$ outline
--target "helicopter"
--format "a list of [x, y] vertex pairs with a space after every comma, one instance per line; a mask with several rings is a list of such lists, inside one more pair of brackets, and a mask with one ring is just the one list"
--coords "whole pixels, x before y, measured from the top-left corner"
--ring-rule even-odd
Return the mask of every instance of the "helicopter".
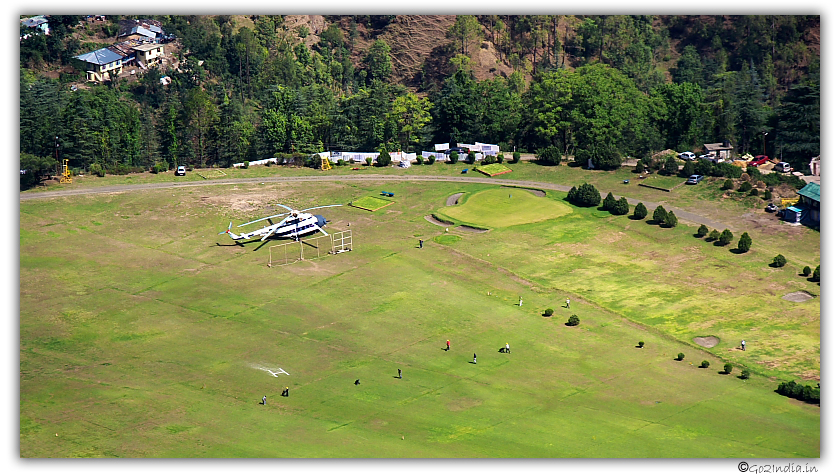
[[[232, 221], [229, 225], [228, 229], [218, 234], [228, 234], [234, 241], [249, 240], [260, 237], [260, 241], [264, 241], [271, 237], [286, 238], [291, 238], [295, 240], [302, 236], [319, 231], [325, 235], [330, 235], [322, 229], [328, 223], [322, 215], [314, 215], [307, 212], [315, 209], [341, 206], [341, 204], [319, 206], [301, 210], [296, 210], [281, 204], [276, 205], [289, 211], [282, 213], [262, 218], [239, 225], [241, 227], [267, 220], [269, 225], [253, 231], [240, 234], [232, 232]], [[276, 224], [271, 220], [288, 214], [289, 215]]]

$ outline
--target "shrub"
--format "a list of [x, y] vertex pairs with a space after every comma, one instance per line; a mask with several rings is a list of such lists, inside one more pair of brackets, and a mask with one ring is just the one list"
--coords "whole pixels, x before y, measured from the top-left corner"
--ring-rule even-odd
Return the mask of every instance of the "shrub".
[[90, 173], [95, 175], [99, 177], [104, 177], [105, 175], [105, 170], [100, 163], [94, 163], [90, 165], [89, 169]]
[[621, 197], [616, 203], [613, 209], [612, 213], [616, 215], [625, 215], [629, 213], [629, 203], [625, 197]]
[[575, 326], [579, 325], [580, 321], [578, 316], [576, 315], [571, 315], [567, 323], [568, 326]]
[[467, 164], [474, 164], [476, 160], [476, 156], [475, 152], [471, 150], [468, 154], [466, 160]]
[[748, 181], [744, 181], [740, 186], [738, 189], [739, 192], [746, 192], [751, 190], [752, 186]]
[[814, 271], [813, 273], [813, 277], [812, 277], [814, 281], [820, 281], [820, 265], [818, 265]]
[[420, 154], [419, 153], [416, 157], [416, 164], [419, 165], [423, 165], [425, 161], [425, 158]]
[[367, 166], [371, 166], [373, 161], [372, 157], [366, 157], [365, 159]]
[[782, 395], [809, 403], [820, 403], [820, 388], [818, 383], [816, 388], [814, 388], [809, 385], [799, 384], [792, 380], [781, 384], [777, 388], [776, 392]]
[[668, 211], [666, 218], [664, 224], [665, 222], [666, 227], [672, 228], [676, 227], [678, 223], [678, 219], [676, 215], [672, 211]]
[[780, 254], [773, 258], [773, 265], [778, 268], [785, 266], [786, 262], [786, 258], [782, 255]]
[[689, 177], [694, 174], [696, 174], [695, 169], [695, 165], [693, 162], [689, 161], [687, 162], [686, 162], [682, 169], [681, 169], [679, 174], [684, 177]]
[[727, 363], [724, 364], [723, 369], [723, 370], [725, 374], [729, 374], [731, 373], [733, 369], [733, 365], [732, 364], [727, 362]]
[[639, 341], [638, 343], [638, 347], [641, 348], [645, 347], [644, 346], [644, 341]]
[[668, 175], [676, 175], [679, 170], [679, 165], [673, 157], [670, 157], [666, 159], [663, 171]]
[[750, 236], [745, 231], [740, 238], [738, 245], [738, 249], [741, 253], [745, 253], [750, 250], [751, 245], [752, 241]]
[[719, 241], [723, 245], [728, 245], [734, 239], [734, 235], [732, 233], [729, 229], [726, 229], [720, 234]]
[[720, 236], [720, 232], [714, 229], [709, 233], [708, 240], [713, 241], [714, 241], [718, 240]]
[[154, 174], [163, 173], [167, 172], [169, 169], [168, 163], [164, 162], [163, 163], [159, 162], [155, 163], [153, 167], [151, 168], [151, 172]]
[[487, 165], [495, 163], [495, 159], [493, 156], [487, 155], [482, 159], [482, 165]]
[[551, 308], [549, 308], [545, 310], [544, 313], [545, 316], [552, 316], [554, 312], [555, 311]]
[[734, 189], [734, 184], [732, 180], [731, 179], [727, 179], [724, 183], [722, 187], [723, 190], [729, 190]]
[[427, 162], [429, 165], [433, 165], [435, 163], [436, 157], [433, 155], [431, 155], [427, 157]]
[[513, 163], [518, 163], [520, 160], [520, 152], [516, 151], [514, 151], [512, 157], [513, 155]]
[[752, 189], [751, 189], [748, 195], [751, 196], [758, 196], [759, 194], [759, 193], [758, 189], [754, 188]]
[[[342, 159], [338, 159], [336, 165], [339, 166], [345, 166], [345, 161]], [[272, 162], [268, 162], [267, 165], [271, 163]]]
[[590, 207], [597, 206], [601, 201], [600, 194], [594, 186], [587, 183], [585, 183], [578, 188], [573, 187], [568, 194], [567, 199], [574, 204], [583, 207]]
[[685, 355], [683, 354], [685, 353], [678, 353], [677, 356], [677, 360], [680, 361], [684, 360]]
[[703, 224], [701, 224], [697, 231], [697, 235], [702, 238], [703, 237], [704, 237], [709, 233], [709, 229]]
[[740, 378], [746, 380], [750, 378], [751, 374], [749, 370], [747, 369], [743, 369], [741, 373]]
[[458, 159], [458, 152], [454, 151], [452, 151], [449, 156], [448, 158], [449, 158], [450, 163], [454, 164], [457, 163]]
[[653, 219], [656, 224], [664, 224], [667, 217], [667, 212], [663, 206], [659, 205], [654, 211], [653, 215]]
[[550, 164], [555, 165], [560, 165], [562, 156], [561, 150], [555, 146], [549, 146], [538, 151], [537, 156], [541, 162]]
[[644, 160], [638, 160], [634, 169], [634, 173], [643, 173], [645, 169], [645, 165], [643, 161]]
[[391, 162], [391, 157], [389, 153], [385, 151], [381, 151], [378, 156], [376, 160], [377, 162], [377, 166], [381, 167], [385, 167], [390, 166]]
[[496, 163], [501, 164], [504, 162], [504, 158], [501, 154], [497, 156], [496, 157]]
[[703, 360], [700, 365], [701, 368], [708, 368], [710, 365], [709, 361], [705, 360]]
[[244, 169], [248, 169], [250, 165], [250, 162], [248, 161], [244, 161], [242, 167]]
[[615, 206], [617, 201], [616, 200], [611, 192], [609, 192], [607, 196], [604, 198], [603, 205], [603, 209], [612, 212]]
[[640, 202], [636, 205], [634, 209], [634, 213], [633, 217], [638, 220], [642, 220], [646, 218], [648, 212], [644, 204]]
[[803, 276], [808, 277], [811, 273], [811, 269], [810, 267], [806, 265], [803, 269], [802, 272]]
[[763, 197], [766, 200], [771, 200], [772, 198], [772, 192], [768, 189], [766, 189]]

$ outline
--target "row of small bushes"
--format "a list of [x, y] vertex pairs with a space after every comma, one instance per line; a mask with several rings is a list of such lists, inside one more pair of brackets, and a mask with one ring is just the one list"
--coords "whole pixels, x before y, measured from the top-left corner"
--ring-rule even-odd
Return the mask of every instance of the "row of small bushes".
[[[724, 364], [722, 373], [727, 375], [732, 373], [734, 366], [728, 362]], [[741, 373], [740, 378], [745, 380], [750, 378], [751, 374], [748, 369], [743, 369]], [[711, 363], [707, 360], [703, 360], [699, 365], [700, 368], [709, 368]], [[683, 361], [685, 357], [685, 353], [678, 353], [676, 359], [678, 361]]]
[[[696, 235], [697, 237], [704, 238], [709, 242], [713, 242], [717, 241], [721, 246], [729, 245], [735, 237], [730, 230], [726, 228], [722, 233], [714, 229], [710, 231], [708, 227], [703, 224], [698, 229]], [[748, 233], [744, 231], [738, 243], [738, 250], [742, 253], [746, 253], [751, 248], [752, 240]]]
[[809, 385], [800, 384], [792, 380], [781, 384], [777, 388], [776, 392], [782, 395], [802, 401], [807, 403], [818, 404], [820, 403], [820, 384], [818, 383], [816, 388], [814, 388]]

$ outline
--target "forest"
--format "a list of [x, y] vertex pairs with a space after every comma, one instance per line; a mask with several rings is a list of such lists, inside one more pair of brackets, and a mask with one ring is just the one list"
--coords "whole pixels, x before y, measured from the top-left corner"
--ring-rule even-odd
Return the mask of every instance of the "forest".
[[[596, 16], [500, 15], [448, 17], [441, 44], [432, 49], [419, 73], [400, 80], [397, 45], [387, 42], [385, 33], [396, 26], [399, 16], [324, 16], [325, 26], [315, 36], [306, 24], [293, 26], [281, 15], [249, 16], [243, 22], [232, 16], [148, 16], [161, 22], [166, 33], [176, 35], [178, 68], [150, 69], [133, 78], [116, 77], [101, 84], [85, 83], [85, 71], [77, 69], [72, 57], [108, 45], [92, 41], [93, 36], [114, 37], [119, 15], [92, 26], [84, 16], [51, 15], [49, 35], [33, 35], [20, 42], [20, 169], [33, 170], [28, 178], [52, 171], [56, 159], [67, 159], [74, 170], [100, 169], [111, 173], [170, 168], [177, 165], [230, 167], [235, 162], [292, 155], [303, 165], [310, 153], [337, 150], [421, 152], [436, 143], [477, 142], [498, 143], [503, 151], [541, 152], [551, 147], [565, 157], [592, 159], [598, 169], [616, 168], [625, 156], [640, 158], [665, 149], [700, 151], [704, 143], [731, 141], [737, 153], [765, 154], [784, 159], [800, 171], [820, 150], [819, 16], [764, 15], [748, 16]], [[484, 50], [494, 53], [501, 72], [478, 79], [476, 58]], [[161, 76], [172, 80], [163, 86]]]

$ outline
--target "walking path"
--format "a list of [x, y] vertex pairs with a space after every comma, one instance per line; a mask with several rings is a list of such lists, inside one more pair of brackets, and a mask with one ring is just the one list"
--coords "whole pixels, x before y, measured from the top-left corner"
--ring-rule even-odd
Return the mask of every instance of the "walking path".
[[[362, 176], [312, 176], [248, 178], [171, 183], [155, 183], [109, 186], [94, 188], [83, 188], [52, 191], [20, 193], [20, 201], [83, 195], [116, 193], [146, 190], [229, 185], [250, 184], [272, 182], [332, 182], [385, 181], [424, 181], [474, 183], [531, 188], [568, 192], [572, 186], [534, 181], [514, 180], [501, 180], [490, 178], [450, 176], [407, 176], [366, 175]], [[738, 230], [730, 224], [717, 222], [702, 216], [676, 208], [662, 205], [667, 210], [672, 211], [683, 222], [687, 221], [706, 225], [712, 229], [729, 229], [734, 233]], [[635, 205], [642, 201], [651, 213], [660, 204], [627, 197], [628, 204]], [[603, 199], [608, 193], [601, 193]]]

